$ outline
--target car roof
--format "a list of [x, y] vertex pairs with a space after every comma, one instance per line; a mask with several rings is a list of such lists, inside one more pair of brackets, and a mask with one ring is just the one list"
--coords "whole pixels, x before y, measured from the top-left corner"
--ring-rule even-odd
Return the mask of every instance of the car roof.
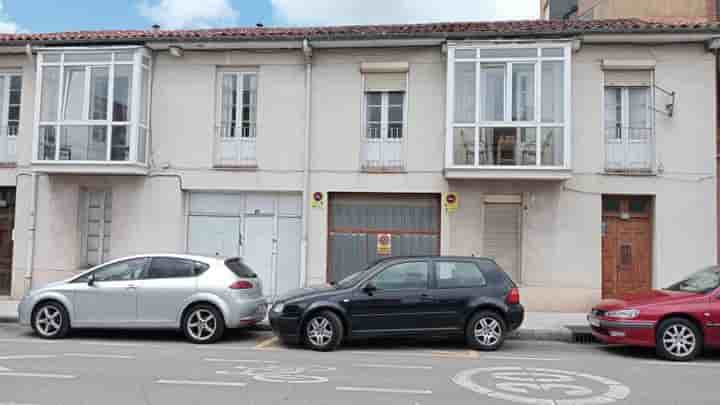
[[121, 257], [107, 262], [103, 264], [131, 259], [140, 258], [154, 258], [159, 257], [174, 258], [190, 260], [202, 262], [209, 264], [220, 263], [224, 262], [230, 258], [222, 256], [218, 256], [214, 257], [197, 255], [186, 254], [168, 253], [151, 253], [147, 254], [143, 254]]
[[404, 256], [395, 256], [387, 257], [379, 259], [371, 264], [378, 264], [384, 262], [396, 261], [409, 260], [443, 260], [441, 259], [450, 260], [481, 260], [490, 261], [494, 263], [496, 261], [493, 259], [488, 257], [478, 256], [468, 256], [446, 255], [408, 255]]

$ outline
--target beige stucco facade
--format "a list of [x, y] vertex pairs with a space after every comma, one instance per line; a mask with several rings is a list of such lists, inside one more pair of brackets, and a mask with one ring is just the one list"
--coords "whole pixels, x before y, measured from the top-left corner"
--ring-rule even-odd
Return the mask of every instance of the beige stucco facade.
[[[32, 262], [32, 286], [67, 277], [80, 270], [79, 196], [82, 188], [112, 188], [112, 258], [147, 252], [183, 252], [187, 249], [188, 191], [303, 192], [305, 111], [310, 106], [311, 155], [309, 192], [404, 193], [458, 193], [460, 200], [458, 211], [441, 213], [441, 254], [483, 255], [484, 200], [488, 195], [515, 194], [522, 197], [522, 229], [520, 282], [523, 301], [531, 311], [584, 311], [601, 296], [601, 200], [603, 194], [636, 194], [654, 196], [653, 243], [653, 286], [663, 286], [697, 268], [716, 261], [715, 95], [715, 58], [701, 43], [655, 45], [585, 45], [572, 56], [572, 178], [566, 181], [516, 180], [446, 180], [444, 173], [446, 109], [446, 58], [440, 47], [313, 49], [311, 106], [305, 105], [306, 62], [300, 50], [188, 51], [176, 58], [165, 51], [154, 52], [151, 111], [150, 174], [141, 176], [78, 175], [37, 173], [37, 205], [34, 246], [30, 255], [32, 196], [32, 153], [35, 70], [27, 56], [0, 56], [0, 66], [20, 68], [24, 71], [22, 122], [17, 169], [0, 169], [2, 186], [17, 186], [17, 195], [12, 296], [21, 296], [27, 287], [28, 263]], [[655, 175], [623, 176], [604, 174], [603, 101], [603, 59], [650, 59], [655, 61], [655, 83], [677, 92], [677, 108], [672, 118], [656, 114]], [[364, 62], [408, 62], [405, 170], [399, 173], [370, 173], [362, 170], [361, 153], [363, 134], [363, 83], [359, 65]], [[257, 169], [220, 169], [212, 167], [219, 99], [218, 70], [258, 71]], [[328, 207], [311, 208], [309, 198], [303, 205], [308, 224], [306, 284], [325, 283], [328, 252]]]

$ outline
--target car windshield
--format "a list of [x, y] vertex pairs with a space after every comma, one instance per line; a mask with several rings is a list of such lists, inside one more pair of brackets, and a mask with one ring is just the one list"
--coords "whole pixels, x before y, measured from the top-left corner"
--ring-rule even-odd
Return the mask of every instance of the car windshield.
[[720, 266], [713, 266], [701, 270], [693, 274], [687, 278], [666, 288], [666, 290], [673, 291], [677, 291], [697, 293], [706, 293], [714, 290], [720, 287]]
[[380, 265], [384, 260], [379, 260], [370, 264], [363, 270], [353, 273], [341, 280], [335, 284], [337, 288], [346, 288], [350, 287], [354, 285], [366, 275], [367, 275]]

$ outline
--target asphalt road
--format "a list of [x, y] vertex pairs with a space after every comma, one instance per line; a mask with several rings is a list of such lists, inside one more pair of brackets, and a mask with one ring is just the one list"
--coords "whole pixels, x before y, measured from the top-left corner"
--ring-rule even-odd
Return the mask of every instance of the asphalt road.
[[39, 340], [18, 324], [0, 324], [0, 405], [115, 404], [334, 404], [513, 404], [582, 405], [605, 404], [714, 404], [720, 402], [720, 354], [711, 353], [692, 363], [670, 363], [656, 360], [652, 351], [591, 345], [520, 341], [509, 341], [502, 350], [494, 353], [482, 353], [466, 350], [460, 342], [424, 341], [376, 341], [355, 343], [333, 353], [317, 353], [298, 348], [281, 346], [268, 332], [234, 332], [219, 344], [200, 346], [185, 343], [178, 334], [167, 332], [79, 332], [62, 341]]

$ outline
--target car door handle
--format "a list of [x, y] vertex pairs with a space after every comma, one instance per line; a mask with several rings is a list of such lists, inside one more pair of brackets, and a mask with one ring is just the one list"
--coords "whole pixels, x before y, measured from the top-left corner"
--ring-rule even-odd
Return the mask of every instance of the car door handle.
[[134, 285], [130, 285], [126, 287], [126, 290], [136, 290], [137, 288], [138, 287]]
[[435, 298], [432, 296], [428, 294], [421, 294], [420, 298], [421, 298], [422, 301], [435, 301]]

